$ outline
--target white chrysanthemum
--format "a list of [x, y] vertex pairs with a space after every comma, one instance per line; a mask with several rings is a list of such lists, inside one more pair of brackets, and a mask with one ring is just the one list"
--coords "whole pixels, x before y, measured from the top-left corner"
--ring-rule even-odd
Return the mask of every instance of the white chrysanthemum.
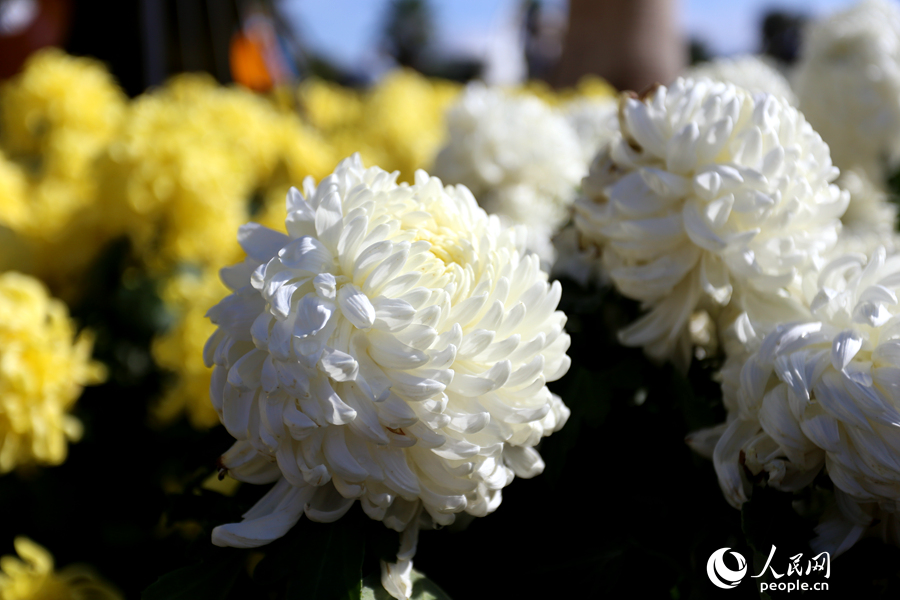
[[552, 248], [548, 238], [569, 219], [569, 208], [576, 195], [576, 189], [587, 168], [580, 141], [564, 116], [535, 97], [513, 94], [479, 85], [470, 85], [447, 114], [448, 142], [436, 157], [433, 172], [447, 182], [467, 186], [487, 211], [507, 218], [513, 223], [526, 225], [529, 229], [528, 249], [539, 253], [546, 263], [552, 264], [552, 256], [545, 253]]
[[797, 100], [789, 82], [771, 60], [763, 56], [751, 55], [742, 55], [737, 57], [725, 58], [717, 58], [711, 61], [700, 64], [688, 70], [687, 76], [695, 79], [706, 78], [716, 81], [730, 83], [743, 88], [753, 93], [768, 93], [782, 98], [792, 105], [797, 106]]
[[842, 173], [837, 184], [850, 193], [850, 202], [842, 220], [843, 225], [837, 244], [830, 254], [834, 257], [853, 252], [871, 255], [878, 246], [884, 246], [890, 255], [900, 246], [900, 237], [896, 232], [898, 205], [888, 200], [886, 193], [871, 181], [870, 177], [860, 170], [850, 170]]
[[594, 284], [604, 285], [608, 284], [608, 279], [600, 265], [598, 249], [594, 246], [589, 246], [582, 248], [578, 232], [573, 223], [569, 223], [554, 236], [552, 240], [556, 257], [551, 270], [552, 278], [566, 277], [575, 281], [584, 287]]
[[[611, 141], [618, 130], [618, 103], [614, 97], [602, 96], [603, 97], [581, 96], [565, 104], [562, 108], [563, 113], [580, 141], [585, 165], [589, 165], [593, 158], [605, 145]], [[547, 255], [555, 257], [551, 271], [554, 277], [567, 276], [585, 286], [593, 282], [608, 283], [599, 262], [597, 249], [593, 246], [581, 247], [578, 233], [571, 220], [552, 237], [553, 250]]]
[[563, 113], [572, 130], [576, 133], [581, 145], [583, 158], [583, 169], [582, 176], [587, 170], [587, 166], [602, 147], [612, 139], [614, 132], [618, 130], [617, 108], [618, 104], [613, 97], [580, 97], [565, 104], [562, 108]]
[[725, 423], [689, 433], [685, 440], [692, 450], [711, 460], [715, 448], [722, 435], [739, 413], [739, 397], [741, 378], [741, 370], [751, 355], [759, 349], [761, 332], [773, 331], [780, 323], [810, 318], [809, 310], [802, 298], [759, 293], [747, 293], [742, 299], [743, 313], [733, 304], [721, 311], [710, 329], [714, 332], [725, 357], [724, 363], [714, 378], [721, 384], [723, 404], [727, 412]]
[[835, 244], [848, 196], [829, 183], [839, 175], [829, 158], [828, 148], [796, 109], [772, 95], [754, 95], [730, 84], [705, 80], [678, 79], [670, 88], [660, 86], [643, 99], [622, 96], [620, 110], [620, 135], [594, 159], [589, 175], [583, 180], [583, 196], [576, 203], [575, 221], [584, 243], [601, 246], [603, 264], [620, 293], [642, 302], [650, 312], [620, 334], [626, 345], [643, 346], [653, 358], [674, 358], [683, 365], [690, 357], [689, 320], [698, 309], [706, 310], [715, 319], [715, 312], [736, 299], [739, 305], [745, 293], [779, 294], [797, 282], [804, 267]]
[[841, 169], [860, 167], [876, 178], [884, 177], [882, 162], [886, 159], [895, 164], [900, 157], [900, 6], [886, 0], [867, 0], [810, 25], [805, 34], [800, 60], [796, 68], [793, 82], [801, 110], [831, 148], [834, 161]]
[[501, 490], [517, 475], [530, 478], [544, 468], [534, 445], [565, 422], [569, 410], [545, 386], [568, 370], [566, 316], [555, 309], [560, 297], [559, 283], [550, 284], [536, 257], [524, 254], [522, 228], [502, 228], [497, 217], [486, 215], [465, 187], [444, 187], [440, 180], [418, 170], [414, 185], [396, 184], [396, 176], [376, 167], [364, 169], [358, 155], [344, 161], [316, 187], [309, 177], [304, 183], [305, 198], [295, 189], [288, 196], [287, 236], [251, 223], [241, 228], [238, 239], [248, 255], [245, 263], [222, 270], [223, 281], [234, 291], [208, 313], [218, 328], [206, 346], [206, 362], [215, 365], [210, 395], [224, 425], [238, 441], [221, 459], [234, 478], [253, 483], [278, 482], [240, 523], [218, 526], [212, 534], [216, 545], [257, 547], [283, 535], [304, 514], [316, 521], [331, 521], [343, 515], [357, 498], [368, 515], [405, 534], [398, 564], [386, 565], [384, 584], [397, 597], [405, 595], [420, 513], [438, 524], [450, 524], [458, 512], [484, 516], [501, 504]]
[[781, 325], [755, 342], [756, 349], [744, 363], [740, 373], [736, 413], [715, 448], [714, 462], [725, 497], [737, 507], [746, 500], [749, 487], [746, 474], [767, 476], [767, 485], [790, 492], [808, 485], [824, 466], [836, 489], [857, 503], [875, 503], [888, 514], [900, 511], [900, 357], [900, 255], [887, 257], [882, 247], [868, 261], [861, 255], [847, 255], [831, 261], [817, 275], [817, 293], [811, 295], [809, 318]]
[[[808, 306], [817, 291], [815, 283], [818, 271], [813, 269], [804, 273], [805, 292], [797, 289], [791, 298], [759, 294], [744, 297], [741, 308], [749, 313], [737, 314], [737, 306], [719, 315], [718, 329], [723, 332], [726, 360], [719, 374], [723, 389], [723, 398], [730, 417], [737, 407], [737, 397], [740, 386], [740, 372], [748, 357], [759, 348], [760, 338], [782, 323], [812, 319]], [[900, 246], [900, 239], [895, 230], [897, 208], [876, 185], [861, 171], [851, 170], [841, 173], [837, 184], [850, 193], [850, 203], [842, 218], [842, 225], [837, 242], [816, 267], [820, 267], [835, 258], [852, 253], [871, 256], [878, 247], [884, 247], [890, 255]], [[694, 448], [702, 454], [710, 454], [699, 448]]]

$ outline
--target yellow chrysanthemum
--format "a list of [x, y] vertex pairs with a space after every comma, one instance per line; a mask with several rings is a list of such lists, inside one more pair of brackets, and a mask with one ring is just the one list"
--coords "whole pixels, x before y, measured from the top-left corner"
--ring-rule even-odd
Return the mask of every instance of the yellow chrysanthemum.
[[316, 81], [304, 83], [298, 93], [301, 114], [331, 142], [340, 158], [358, 151], [365, 162], [382, 165], [387, 171], [400, 170], [400, 180], [412, 181], [415, 170], [429, 166], [444, 138], [444, 112], [460, 92], [462, 86], [448, 81], [429, 79], [411, 70], [396, 70], [385, 77], [375, 86], [363, 94], [333, 84]]
[[579, 81], [574, 89], [576, 97], [600, 99], [606, 98], [611, 99], [616, 99], [618, 95], [617, 90], [605, 80], [595, 75], [585, 75]]
[[599, 100], [606, 99], [614, 100], [618, 94], [615, 88], [603, 79], [594, 75], [586, 75], [580, 79], [575, 87], [555, 90], [546, 82], [538, 80], [533, 80], [526, 82], [521, 86], [511, 91], [515, 93], [535, 96], [550, 106], [556, 106], [578, 100], [587, 99]]
[[[183, 75], [173, 79], [160, 91], [143, 96], [133, 103], [123, 134], [113, 143], [103, 164], [105, 193], [112, 209], [118, 209], [140, 251], [152, 266], [161, 267], [184, 261], [219, 266], [235, 259], [232, 240], [237, 227], [248, 219], [254, 193], [267, 187], [280, 172], [297, 170], [314, 175], [292, 164], [303, 160], [294, 147], [307, 141], [316, 142], [314, 134], [303, 126], [296, 116], [280, 112], [263, 98], [242, 89], [220, 87], [209, 76]], [[333, 162], [327, 159], [318, 170], [326, 173]]]
[[19, 166], [0, 154], [0, 226], [16, 229], [22, 226], [29, 220], [29, 214], [27, 192], [27, 181], [24, 173]]
[[310, 176], [318, 180], [330, 173], [340, 158], [333, 144], [302, 123], [296, 115], [283, 115], [284, 122], [290, 126], [280, 129], [279, 150], [279, 164], [270, 177], [258, 186], [262, 202], [258, 212], [251, 212], [249, 216], [253, 220], [272, 228], [282, 230], [286, 216], [285, 196], [292, 185]]
[[47, 49], [37, 53], [29, 59], [22, 73], [4, 84], [0, 90], [0, 127], [2, 143], [7, 154], [26, 169], [30, 179], [29, 204], [32, 214], [29, 232], [51, 240], [61, 230], [67, 228], [71, 215], [94, 201], [93, 161], [120, 128], [126, 105], [125, 96], [103, 65], [91, 59], [71, 57], [57, 49]]
[[116, 131], [124, 111], [125, 97], [103, 65], [95, 60], [69, 56], [56, 48], [48, 48], [37, 52], [29, 58], [22, 73], [5, 84], [0, 95], [0, 121], [4, 146], [13, 154], [45, 154], [55, 132], [62, 129], [80, 131], [88, 139], [104, 140], [110, 138]]
[[553, 106], [559, 103], [559, 97], [556, 91], [547, 83], [541, 80], [530, 80], [525, 82], [520, 86], [511, 88], [509, 91], [512, 95], [524, 95], [533, 96], [541, 100], [547, 104]]
[[323, 131], [330, 131], [356, 123], [361, 119], [363, 112], [363, 102], [359, 93], [352, 89], [344, 87], [332, 82], [328, 82], [317, 79], [311, 79], [302, 83], [298, 90], [298, 98], [303, 116], [315, 127]]
[[0, 557], [0, 600], [121, 600], [124, 596], [110, 584], [101, 579], [89, 568], [81, 565], [71, 565], [55, 573], [53, 557], [46, 549], [27, 538], [19, 536], [14, 540], [14, 548], [19, 557], [8, 555]]
[[77, 440], [81, 434], [81, 423], [68, 412], [79, 396], [84, 385], [98, 383], [104, 379], [103, 366], [91, 360], [92, 336], [87, 331], [77, 335], [64, 303], [49, 296], [45, 287], [36, 279], [14, 272], [8, 272], [0, 276], [0, 473], [5, 473], [21, 465], [36, 464], [56, 465], [64, 461], [67, 454], [67, 441]]
[[[84, 271], [104, 244], [122, 231], [97, 204], [96, 159], [120, 128], [126, 107], [126, 98], [102, 63], [89, 59], [71, 57], [56, 49], [47, 49], [32, 55], [21, 74], [5, 83], [0, 90], [0, 138], [4, 151], [21, 173], [12, 178], [27, 177], [21, 214], [14, 218], [4, 213], [3, 222], [14, 235], [4, 240], [0, 264], [41, 277], [57, 293], [72, 297]], [[4, 197], [3, 207], [7, 208], [13, 201]]]
[[398, 70], [388, 75], [369, 93], [366, 102], [366, 134], [373, 144], [383, 148], [388, 160], [379, 164], [387, 171], [400, 170], [402, 180], [412, 181], [415, 171], [429, 165], [444, 140], [444, 113], [462, 89], [459, 85], [443, 80], [430, 80], [410, 70]]
[[205, 317], [205, 312], [229, 292], [220, 281], [216, 270], [211, 269], [202, 274], [183, 273], [171, 279], [163, 291], [163, 299], [177, 316], [177, 323], [170, 331], [154, 340], [152, 348], [153, 356], [159, 366], [175, 373], [175, 378], [158, 404], [153, 408], [152, 417], [161, 424], [168, 424], [185, 413], [192, 426], [198, 429], [206, 429], [218, 424], [219, 420], [208, 394], [212, 371], [204, 365], [202, 355], [205, 342], [216, 329]]

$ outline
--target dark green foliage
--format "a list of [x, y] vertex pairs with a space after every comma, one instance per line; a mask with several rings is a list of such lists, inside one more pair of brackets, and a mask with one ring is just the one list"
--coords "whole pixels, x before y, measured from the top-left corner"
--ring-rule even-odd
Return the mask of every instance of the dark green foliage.
[[365, 541], [355, 518], [351, 517], [329, 524], [316, 523], [304, 520], [296, 526], [282, 539], [265, 549], [266, 555], [254, 571], [253, 580], [263, 586], [285, 590], [283, 598], [293, 600], [297, 599], [324, 600], [336, 599], [347, 600], [360, 598]]
[[246, 557], [246, 551], [231, 549], [223, 549], [219, 552], [212, 553], [209, 558], [196, 564], [176, 570], [161, 577], [153, 584], [147, 588], [141, 596], [142, 600], [223, 600], [227, 597], [241, 571], [242, 564]]

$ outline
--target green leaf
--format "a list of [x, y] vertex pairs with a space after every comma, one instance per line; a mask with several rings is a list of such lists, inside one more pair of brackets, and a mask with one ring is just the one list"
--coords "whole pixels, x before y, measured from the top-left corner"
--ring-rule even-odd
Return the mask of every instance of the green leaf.
[[376, 572], [365, 578], [361, 583], [361, 600], [393, 600], [393, 598], [383, 587], [380, 581], [380, 573]]
[[[293, 564], [292, 572], [287, 584], [286, 600], [359, 600], [360, 596], [362, 573], [362, 564], [365, 552], [365, 541], [360, 529], [349, 520], [341, 519], [334, 523], [326, 524], [303, 521], [300, 527], [295, 527], [296, 534], [285, 549], [286, 554], [273, 559], [282, 567], [271, 571], [281, 571], [285, 564]], [[257, 569], [264, 566], [262, 561]]]
[[[432, 581], [423, 574], [416, 570], [412, 570], [411, 577], [413, 584], [413, 588], [411, 600], [451, 600], [450, 596]], [[393, 600], [393, 597], [384, 590], [380, 580], [380, 573], [374, 573], [362, 581], [362, 590], [360, 600]]]
[[233, 549], [225, 549], [215, 552], [199, 563], [178, 569], [162, 576], [155, 582], [145, 589], [141, 596], [142, 600], [224, 600], [233, 586], [239, 574], [246, 555], [246, 551]]

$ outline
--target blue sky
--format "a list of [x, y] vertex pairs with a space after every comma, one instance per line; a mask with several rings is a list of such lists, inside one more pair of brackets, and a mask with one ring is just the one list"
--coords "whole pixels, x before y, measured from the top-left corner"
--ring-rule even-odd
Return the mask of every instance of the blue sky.
[[[284, 12], [299, 29], [301, 35], [310, 46], [347, 67], [370, 61], [372, 49], [376, 46], [382, 18], [391, 0], [283, 0], [279, 3]], [[439, 36], [445, 44], [454, 45], [463, 40], [491, 35], [492, 31], [498, 27], [505, 11], [517, 5], [515, 0], [432, 0]], [[561, 0], [555, 4], [566, 5]]]
[[[372, 60], [382, 17], [390, 0], [281, 0], [280, 5], [309, 45], [344, 66], [364, 66]], [[759, 20], [766, 10], [773, 7], [803, 11], [814, 15], [828, 13], [851, 4], [856, 0], [674, 0], [680, 5], [681, 25], [683, 31], [704, 41], [719, 55], [754, 51], [757, 45]], [[518, 4], [518, 0], [431, 0], [437, 17], [438, 34], [444, 45], [456, 48], [476, 47], [503, 25], [504, 19]], [[552, 4], [564, 9], [567, 0], [551, 0]]]

